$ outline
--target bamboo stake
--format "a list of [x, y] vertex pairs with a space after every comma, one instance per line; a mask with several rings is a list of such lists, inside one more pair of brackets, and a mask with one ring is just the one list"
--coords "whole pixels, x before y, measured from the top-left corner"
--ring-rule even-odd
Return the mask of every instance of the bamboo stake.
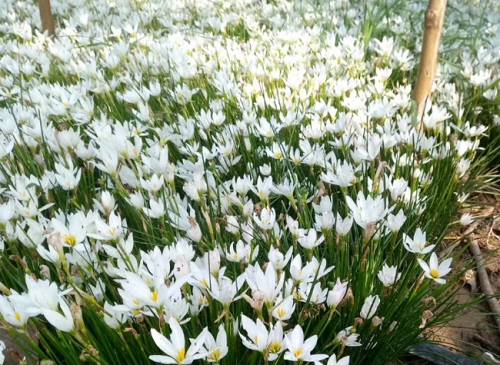
[[51, 10], [50, 0], [39, 0], [39, 8], [42, 26], [42, 31], [45, 32], [47, 31], [49, 36], [52, 38], [55, 37], [55, 29], [54, 22]]
[[437, 69], [438, 53], [440, 40], [447, 0], [429, 0], [429, 2], [425, 16], [425, 20], [424, 37], [422, 47], [421, 57], [417, 81], [414, 93], [414, 99], [417, 104], [419, 120], [422, 116], [426, 100], [430, 97], [433, 84]]

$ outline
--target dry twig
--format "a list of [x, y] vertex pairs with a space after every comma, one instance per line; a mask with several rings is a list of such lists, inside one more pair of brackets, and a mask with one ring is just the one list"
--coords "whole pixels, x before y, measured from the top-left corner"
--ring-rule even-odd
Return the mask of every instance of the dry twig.
[[496, 323], [500, 332], [500, 305], [498, 301], [494, 296], [495, 294], [492, 289], [485, 267], [484, 262], [481, 251], [478, 244], [476, 240], [472, 240], [469, 247], [471, 252], [475, 259], [477, 267], [477, 274], [481, 290], [487, 297], [487, 301]]

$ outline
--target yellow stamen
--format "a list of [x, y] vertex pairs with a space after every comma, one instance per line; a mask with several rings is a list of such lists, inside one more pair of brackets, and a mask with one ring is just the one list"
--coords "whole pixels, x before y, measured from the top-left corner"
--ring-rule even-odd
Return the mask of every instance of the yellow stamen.
[[269, 346], [269, 352], [272, 353], [279, 353], [281, 349], [281, 343], [278, 341], [273, 341]]
[[432, 278], [439, 278], [440, 276], [440, 275], [437, 269], [434, 268], [430, 270], [430, 274]]
[[178, 352], [177, 356], [176, 357], [176, 361], [179, 362], [183, 361], [185, 358], [185, 348], [181, 348]]
[[303, 351], [301, 348], [298, 349], [294, 351], [294, 356], [297, 358], [302, 355]]
[[76, 242], [76, 237], [73, 235], [66, 235], [64, 236], [65, 240], [65, 244], [66, 243], [72, 247], [75, 246]]
[[220, 358], [221, 353], [220, 352], [220, 348], [218, 348], [210, 354], [208, 358], [212, 360], [218, 361]]
[[20, 322], [21, 320], [21, 316], [19, 312], [15, 312], [14, 315], [17, 321]]
[[277, 313], [280, 318], [283, 318], [286, 314], [286, 310], [280, 307], [277, 309]]
[[158, 291], [155, 289], [152, 293], [152, 301], [156, 303], [158, 301], [159, 295]]

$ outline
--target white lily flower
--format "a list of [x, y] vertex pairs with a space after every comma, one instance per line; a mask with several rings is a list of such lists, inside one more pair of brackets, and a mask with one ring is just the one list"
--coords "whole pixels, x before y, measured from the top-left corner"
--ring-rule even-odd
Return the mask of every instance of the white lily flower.
[[243, 345], [249, 349], [257, 351], [262, 352], [266, 351], [268, 344], [268, 338], [269, 334], [267, 329], [263, 322], [258, 318], [255, 323], [248, 317], [243, 314], [241, 321], [241, 325], [248, 335], [244, 336], [241, 332], [239, 334], [241, 338]]
[[276, 218], [276, 214], [274, 208], [269, 209], [267, 208], [263, 208], [260, 214], [260, 216], [254, 213], [253, 218], [256, 224], [263, 230], [268, 230], [273, 229]]
[[275, 305], [272, 313], [273, 317], [281, 321], [286, 321], [290, 319], [295, 309], [295, 306], [294, 299], [293, 295], [290, 295], [283, 300], [279, 299], [277, 300], [277, 304]]
[[336, 283], [333, 288], [333, 289], [328, 292], [327, 299], [327, 305], [331, 308], [336, 308], [340, 303], [345, 296], [347, 292], [348, 281], [342, 283], [338, 277]]
[[380, 303], [380, 299], [378, 295], [373, 296], [369, 295], [365, 300], [365, 301], [361, 310], [360, 317], [364, 319], [369, 319], [373, 317]]
[[269, 309], [274, 304], [275, 299], [281, 292], [284, 282], [284, 273], [278, 274], [272, 265], [267, 265], [267, 266], [264, 274], [258, 263], [253, 266], [249, 266], [245, 271], [246, 281], [252, 291], [259, 291], [263, 294], [266, 305]]
[[208, 353], [206, 358], [208, 362], [212, 362], [219, 363], [219, 361], [227, 355], [228, 351], [227, 341], [227, 337], [225, 329], [223, 324], [221, 324], [218, 329], [217, 337], [215, 340], [211, 333], [207, 332], [204, 345], [204, 350]]
[[338, 359], [337, 358], [335, 354], [333, 354], [329, 359], [326, 365], [349, 365], [350, 357], [351, 356], [346, 356], [342, 358]]
[[377, 275], [378, 279], [382, 282], [385, 287], [389, 287], [391, 286], [401, 277], [401, 273], [397, 273], [397, 267], [395, 266], [390, 266], [390, 267], [386, 264], [384, 264], [384, 265]]
[[438, 258], [435, 252], [433, 252], [430, 258], [429, 265], [424, 261], [420, 259], [417, 259], [419, 264], [424, 271], [424, 275], [440, 284], [445, 284], [446, 280], [442, 279], [443, 276], [447, 274], [452, 270], [450, 266], [451, 262], [452, 262], [452, 258], [448, 258], [441, 263], [439, 263]]
[[191, 364], [195, 360], [204, 358], [208, 355], [203, 347], [207, 334], [207, 328], [204, 329], [197, 338], [191, 341], [191, 346], [186, 351], [184, 334], [180, 325], [175, 319], [171, 317], [168, 322], [171, 330], [172, 331], [170, 339], [168, 339], [155, 329], [151, 329], [151, 334], [155, 343], [166, 355], [153, 355], [149, 356], [149, 360], [163, 364]]
[[419, 228], [417, 228], [413, 240], [407, 235], [403, 233], [403, 244], [406, 250], [413, 253], [422, 254], [426, 254], [433, 250], [435, 245], [426, 246], [427, 242], [426, 241], [426, 233]]
[[5, 343], [2, 341], [0, 341], [0, 364], [4, 364], [5, 358], [5, 354], [4, 356], [3, 352], [6, 348]]
[[316, 345], [318, 339], [316, 335], [312, 336], [304, 341], [304, 334], [301, 326], [297, 325], [291, 332], [285, 335], [285, 342], [287, 346], [288, 351], [284, 355], [285, 360], [292, 361], [304, 361], [313, 362], [320, 361], [325, 359], [329, 356], [325, 354], [320, 354], [312, 355], [311, 352]]
[[359, 226], [365, 229], [371, 224], [374, 224], [383, 219], [393, 208], [386, 208], [386, 204], [382, 196], [378, 195], [374, 198], [369, 195], [365, 196], [362, 191], [359, 191], [357, 197], [356, 203], [348, 196], [346, 197], [346, 201], [352, 213], [354, 219]]

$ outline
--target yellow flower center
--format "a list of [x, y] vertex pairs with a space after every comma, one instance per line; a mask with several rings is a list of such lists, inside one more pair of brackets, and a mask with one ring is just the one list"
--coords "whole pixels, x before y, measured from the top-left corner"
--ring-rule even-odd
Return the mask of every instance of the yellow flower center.
[[110, 236], [114, 236], [116, 233], [117, 229], [115, 228], [110, 228], [108, 232]]
[[220, 358], [221, 352], [220, 354], [220, 349], [218, 348], [210, 354], [208, 358], [212, 360], [218, 361]]
[[273, 341], [269, 346], [269, 352], [272, 353], [279, 353], [279, 352], [281, 349], [281, 343], [278, 341]]
[[439, 278], [440, 276], [440, 275], [437, 269], [434, 268], [430, 270], [430, 276], [433, 278]]
[[73, 235], [66, 235], [64, 236], [65, 240], [65, 243], [71, 246], [71, 247], [75, 246], [76, 242], [76, 237]]
[[286, 310], [280, 307], [280, 308], [277, 309], [277, 313], [280, 318], [283, 318], [286, 314]]
[[178, 352], [177, 356], [176, 357], [176, 361], [179, 362], [183, 361], [185, 358], [185, 348], [181, 348]]
[[21, 316], [19, 312], [15, 312], [14, 315], [17, 321], [20, 322], [21, 320]]
[[156, 303], [158, 301], [159, 295], [158, 291], [155, 289], [152, 293], [152, 301]]
[[301, 348], [298, 349], [294, 351], [294, 356], [297, 358], [302, 355], [303, 351]]

